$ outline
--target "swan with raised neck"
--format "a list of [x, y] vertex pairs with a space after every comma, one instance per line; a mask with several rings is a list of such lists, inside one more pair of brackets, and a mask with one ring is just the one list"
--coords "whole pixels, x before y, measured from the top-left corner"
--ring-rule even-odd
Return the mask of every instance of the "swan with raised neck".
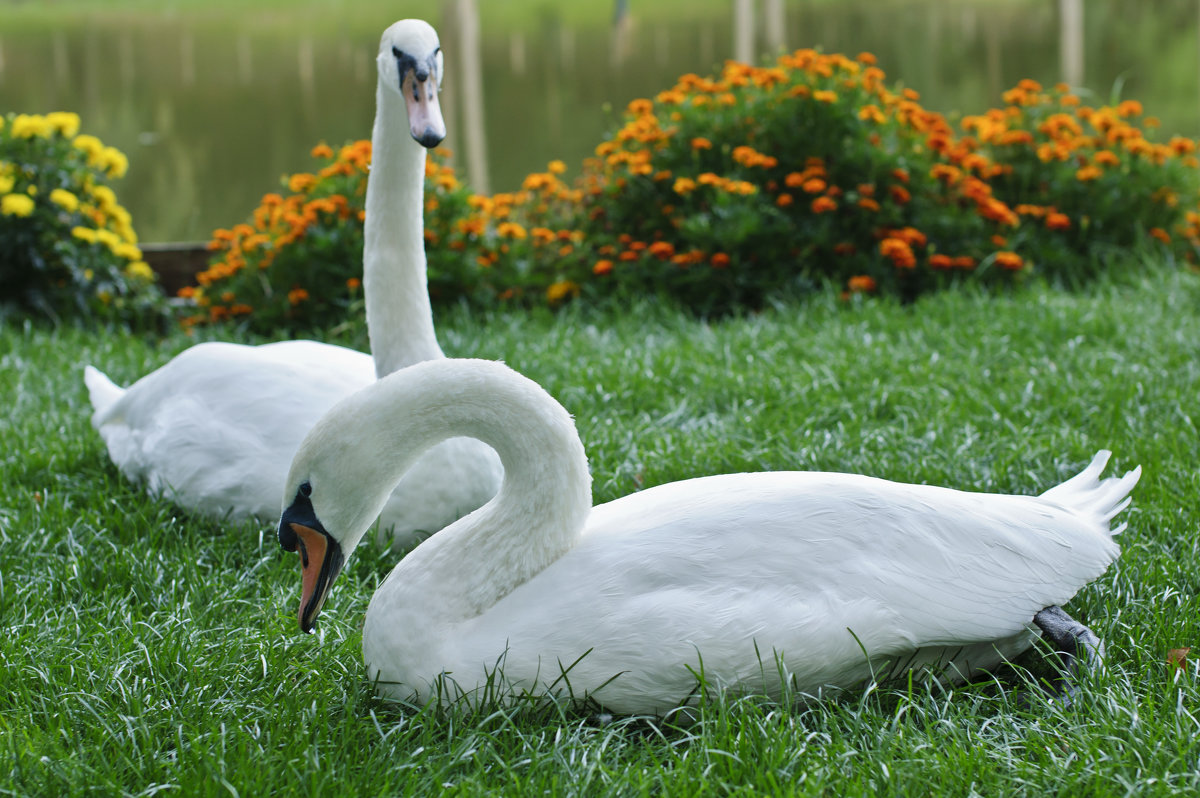
[[841, 473], [773, 472], [703, 477], [654, 487], [592, 508], [586, 456], [569, 414], [539, 386], [498, 362], [441, 359], [415, 364], [345, 399], [312, 429], [291, 465], [278, 532], [282, 548], [301, 554], [300, 628], [310, 630], [345, 559], [351, 555], [389, 491], [421, 451], [447, 436], [470, 435], [494, 447], [506, 469], [501, 488], [490, 502], [422, 543], [396, 566], [371, 599], [363, 630], [363, 650], [370, 677], [384, 694], [417, 701], [489, 694], [502, 700], [526, 693], [587, 695], [616, 712], [663, 713], [694, 700], [696, 672], [702, 667], [711, 687], [806, 694], [849, 687], [894, 668], [940, 673], [954, 681], [1023, 651], [1036, 636], [1034, 626], [1072, 646], [1085, 630], [1057, 607], [1101, 574], [1118, 554], [1109, 522], [1126, 506], [1141, 469], [1101, 481], [1108, 453], [1102, 451], [1082, 473], [1038, 496], [980, 494]]
[[[151, 495], [165, 494], [180, 506], [217, 517], [277, 519], [279, 489], [303, 434], [336, 402], [382, 375], [422, 359], [444, 357], [435, 337], [427, 287], [423, 234], [425, 150], [441, 141], [446, 132], [437, 97], [444, 62], [437, 34], [425, 21], [410, 19], [391, 24], [381, 36], [377, 60], [376, 112], [372, 136], [373, 164], [367, 187], [363, 274], [370, 340], [374, 355], [314, 341], [295, 340], [252, 346], [211, 341], [193, 346], [125, 389], [89, 365], [84, 373], [94, 411], [91, 421], [105, 441], [111, 459], [128, 478], [145, 482]], [[381, 520], [381, 535], [394, 526], [396, 546], [407, 546], [484, 503], [498, 487], [502, 472], [493, 452], [476, 441], [458, 439], [431, 450], [394, 493]]]
[[[437, 97], [442, 76], [443, 57], [436, 31], [422, 20], [406, 19], [393, 24], [383, 33], [377, 61], [376, 113], [372, 135], [372, 162], [365, 203], [364, 242], [364, 290], [369, 338], [378, 377], [415, 363], [444, 356], [436, 337], [428, 294], [423, 226], [426, 149], [437, 146], [447, 134]], [[397, 135], [407, 126], [411, 135]]]

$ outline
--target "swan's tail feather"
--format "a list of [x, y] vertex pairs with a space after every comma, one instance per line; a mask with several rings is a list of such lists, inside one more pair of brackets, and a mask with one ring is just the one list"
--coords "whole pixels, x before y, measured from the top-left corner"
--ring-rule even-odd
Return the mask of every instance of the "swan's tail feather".
[[89, 365], [85, 366], [84, 381], [89, 393], [90, 401], [94, 409], [93, 423], [98, 424], [102, 422], [102, 416], [125, 394], [125, 390], [114, 383], [102, 372]]
[[[1075, 476], [1041, 494], [1041, 498], [1091, 516], [1107, 525], [1131, 503], [1130, 493], [1141, 477], [1141, 467], [1137, 466], [1120, 477], [1099, 478], [1112, 454], [1107, 450], [1100, 450], [1084, 470]], [[1122, 522], [1117, 528], [1110, 530], [1110, 534], [1117, 535], [1127, 527]]]

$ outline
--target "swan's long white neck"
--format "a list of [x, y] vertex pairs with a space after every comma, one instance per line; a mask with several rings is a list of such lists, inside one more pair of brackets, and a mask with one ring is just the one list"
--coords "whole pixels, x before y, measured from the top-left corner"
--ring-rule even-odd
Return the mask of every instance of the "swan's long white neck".
[[[380, 506], [412, 462], [422, 451], [449, 437], [474, 437], [493, 447], [503, 463], [504, 477], [500, 490], [490, 502], [422, 543], [402, 561], [390, 579], [406, 582], [405, 590], [427, 597], [429, 610], [448, 620], [474, 617], [565, 553], [578, 540], [591, 509], [590, 477], [585, 452], [569, 413], [541, 387], [502, 364], [490, 361], [445, 359], [418, 364], [368, 387], [352, 398], [340, 416], [349, 422], [334, 433], [351, 440], [343, 456], [367, 467], [339, 467], [344, 490], [373, 494]], [[449, 572], [472, 575], [449, 586], [442, 575]], [[360, 537], [342, 541], [347, 557]]]
[[420, 361], [444, 357], [436, 338], [428, 294], [423, 234], [425, 149], [411, 138], [406, 110], [402, 97], [380, 77], [377, 87], [377, 108], [372, 137], [372, 165], [367, 188], [364, 239], [364, 289], [370, 344], [378, 378]]

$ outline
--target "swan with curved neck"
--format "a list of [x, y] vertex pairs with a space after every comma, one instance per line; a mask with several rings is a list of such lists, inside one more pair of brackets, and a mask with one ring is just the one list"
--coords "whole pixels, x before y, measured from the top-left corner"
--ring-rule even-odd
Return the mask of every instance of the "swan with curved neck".
[[422, 543], [396, 566], [371, 599], [363, 631], [363, 649], [370, 676], [385, 695], [417, 700], [489, 694], [586, 694], [614, 712], [662, 714], [691, 700], [701, 666], [711, 687], [781, 694], [780, 673], [801, 694], [850, 687], [890, 668], [937, 670], [954, 679], [991, 666], [1027, 648], [1039, 629], [1064, 651], [1097, 652], [1099, 641], [1057, 607], [1105, 570], [1118, 553], [1109, 522], [1125, 505], [1141, 470], [1099, 481], [1108, 454], [1103, 451], [1083, 473], [1037, 497], [971, 493], [838, 473], [780, 472], [712, 476], [665, 484], [592, 508], [586, 455], [568, 413], [539, 386], [501, 364], [473, 359], [423, 362], [381, 380], [338, 404], [308, 434], [291, 466], [278, 531], [282, 548], [299, 553], [303, 568], [299, 626], [311, 630], [342, 565], [354, 550], [390, 490], [423, 450], [448, 436], [471, 435], [496, 449], [504, 467], [504, 482], [492, 501]]
[[[312, 341], [291, 341], [255, 346], [208, 342], [194, 346], [124, 390], [91, 366], [86, 367], [85, 379], [94, 409], [92, 421], [105, 440], [111, 458], [129, 478], [146, 482], [151, 494], [165, 494], [181, 506], [219, 517], [275, 519], [287, 465], [305, 432], [339, 400], [388, 373], [423, 360], [444, 357], [436, 339], [427, 289], [423, 231], [423, 198], [426, 149], [437, 145], [447, 133], [437, 99], [443, 59], [436, 31], [422, 20], [401, 20], [384, 31], [379, 49], [372, 165], [367, 188], [363, 275], [372, 355]], [[407, 545], [476, 508], [495, 493], [501, 472], [494, 453], [476, 440], [457, 439], [430, 450], [382, 508], [381, 534], [394, 527], [396, 545]]]

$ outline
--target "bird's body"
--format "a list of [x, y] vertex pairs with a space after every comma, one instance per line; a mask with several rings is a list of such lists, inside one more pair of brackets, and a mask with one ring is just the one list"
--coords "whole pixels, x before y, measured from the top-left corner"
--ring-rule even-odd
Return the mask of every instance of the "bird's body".
[[318, 612], [329, 582], [316, 579], [317, 549], [353, 550], [364, 516], [415, 454], [445, 435], [473, 435], [495, 447], [505, 466], [505, 482], [496, 499], [419, 546], [396, 567], [371, 600], [363, 631], [364, 657], [381, 693], [420, 701], [466, 695], [566, 694], [592, 697], [610, 711], [663, 714], [693, 699], [700, 672], [709, 686], [738, 691], [821, 693], [912, 667], [957, 679], [1018, 653], [1035, 637], [1034, 617], [1045, 608], [1066, 602], [1118, 556], [1108, 523], [1125, 505], [1139, 472], [1101, 481], [1106, 452], [1081, 474], [1038, 497], [972, 493], [839, 473], [777, 472], [704, 477], [659, 486], [592, 508], [586, 458], [569, 416], [546, 392], [505, 367], [480, 361], [444, 361], [413, 366], [349, 398], [328, 414], [301, 447], [287, 484], [296, 497], [281, 519], [281, 542], [306, 546], [302, 627]]
[[[404, 20], [386, 30], [380, 48], [376, 119], [372, 135], [373, 161], [367, 190], [363, 280], [373, 355], [311, 341], [289, 341], [257, 346], [210, 343], [194, 346], [124, 390], [89, 365], [84, 373], [94, 409], [93, 423], [105, 441], [112, 461], [131, 479], [144, 480], [149, 491], [203, 514], [234, 518], [274, 519], [287, 465], [307, 430], [337, 401], [387, 373], [416, 362], [444, 357], [436, 339], [426, 285], [423, 222], [425, 146], [434, 146], [446, 134], [435, 98], [442, 60], [436, 34], [424, 21]], [[429, 451], [382, 510], [381, 535], [393, 528], [397, 546], [408, 546], [482, 504], [495, 493], [501, 473], [493, 452], [474, 441], [456, 440]]]

